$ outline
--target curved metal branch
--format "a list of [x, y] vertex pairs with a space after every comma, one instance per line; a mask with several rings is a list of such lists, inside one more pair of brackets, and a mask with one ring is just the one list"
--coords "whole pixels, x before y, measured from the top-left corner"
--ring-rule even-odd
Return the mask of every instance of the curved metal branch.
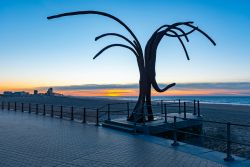
[[138, 49], [136, 45], [129, 40], [129, 39], [122, 35], [117, 33], [106, 33], [104, 34], [103, 34], [95, 38], [95, 41], [99, 40], [99, 39], [104, 37], [107, 36], [116, 36], [121, 38], [128, 42], [131, 46], [132, 45], [135, 50], [137, 50]]
[[155, 34], [161, 30], [163, 28], [172, 26], [170, 27], [174, 27], [185, 24], [193, 24], [193, 22], [191, 21], [187, 21], [189, 22], [181, 22], [175, 23], [171, 25], [163, 25], [156, 30], [153, 34]]
[[[185, 34], [184, 36], [187, 42], [189, 42], [189, 40], [187, 36], [183, 30], [182, 29], [178, 27], [175, 27], [171, 29], [175, 29], [178, 30], [183, 34]], [[166, 31], [166, 36], [171, 36], [169, 37], [174, 36], [172, 34], [168, 34]], [[178, 32], [177, 35], [177, 36], [176, 35], [175, 33], [174, 37], [175, 35], [176, 37], [178, 36], [179, 36]]]
[[187, 42], [189, 42], [189, 40], [187, 36], [192, 33], [197, 29], [195, 28], [194, 28], [190, 31], [186, 33], [187, 32], [184, 32], [181, 28], [175, 27], [171, 29], [176, 29], [180, 31], [182, 34], [178, 34], [178, 32], [176, 36], [176, 34], [174, 35], [166, 33], [166, 36], [173, 37], [179, 37], [177, 36], [181, 37], [184, 36]]
[[123, 26], [131, 35], [134, 39], [138, 45], [140, 50], [142, 50], [140, 43], [135, 35], [132, 31], [126, 24], [116, 17], [110, 14], [104, 12], [96, 11], [75, 11], [77, 12], [72, 12], [64, 13], [60, 14], [47, 17], [47, 19], [53, 19], [66, 16], [78, 15], [91, 14], [101, 15], [112, 19], [114, 20]]
[[[216, 44], [210, 36], [203, 31], [197, 27], [196, 28], [196, 30], [200, 32], [202, 34], [215, 46]], [[195, 28], [195, 26], [194, 26], [190, 24], [184, 24], [192, 28]]]
[[170, 84], [165, 87], [166, 88], [161, 89], [158, 85], [155, 79], [154, 80], [152, 83], [153, 88], [158, 92], [164, 92], [170, 88], [176, 85], [175, 83]]
[[140, 45], [139, 47], [135, 40], [133, 40], [134, 45], [138, 48], [137, 51], [138, 55], [141, 55], [142, 60], [144, 58], [143, 55], [143, 51], [140, 49]]
[[[217, 44], [212, 40], [212, 38], [210, 37], [204, 32], [197, 27], [196, 27], [190, 24], [194, 23], [192, 22], [178, 22], [180, 23], [175, 23], [171, 25], [164, 25], [158, 28], [152, 36], [152, 37], [156, 36], [156, 35], [161, 29], [166, 27], [166, 29], [161, 31], [165, 31], [165, 35], [167, 36], [176, 37], [178, 38], [185, 52], [187, 58], [189, 61], [189, 58], [188, 53], [184, 44], [181, 38], [179, 37], [185, 36], [186, 40], [188, 41], [187, 35], [190, 34], [196, 30], [203, 34], [208, 39], [215, 45]], [[193, 28], [192, 30], [186, 33], [180, 28], [176, 27], [181, 25], [182, 25], [183, 25]], [[177, 29], [177, 30], [182, 32], [182, 34], [180, 34], [176, 33], [173, 29]], [[175, 35], [170, 34], [167, 32], [171, 32], [175, 34]], [[152, 45], [154, 43], [153, 41]]]
[[161, 30], [161, 29], [166, 27], [173, 26], [173, 27], [185, 24], [192, 24], [195, 22], [191, 21], [187, 21], [189, 22], [178, 22], [171, 25], [163, 25], [156, 30], [155, 33], [156, 33]]
[[94, 56], [93, 59], [97, 58], [98, 56], [106, 50], [112, 47], [118, 46], [126, 48], [130, 50], [134, 53], [137, 58], [138, 56], [138, 54], [133, 50], [134, 49], [126, 45], [122, 44], [112, 44], [110, 45], [109, 45], [105, 47]]
[[168, 30], [173, 33], [174, 33], [179, 40], [185, 52], [187, 59], [190, 60], [187, 50], [181, 38], [182, 37], [179, 37], [177, 33], [175, 31], [171, 30]]

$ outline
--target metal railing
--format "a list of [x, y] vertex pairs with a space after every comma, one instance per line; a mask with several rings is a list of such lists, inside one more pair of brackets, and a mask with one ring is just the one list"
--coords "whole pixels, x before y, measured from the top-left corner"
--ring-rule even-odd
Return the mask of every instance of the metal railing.
[[[88, 122], [92, 122], [98, 125], [105, 120], [111, 120], [115, 115], [115, 118], [125, 115], [128, 119], [131, 114], [136, 103], [135, 101], [127, 102], [123, 102], [108, 104], [106, 104], [100, 107], [90, 107], [70, 106], [60, 105], [48, 104], [34, 103], [12, 102], [6, 101], [2, 101], [0, 104], [1, 108], [4, 109], [25, 112], [38, 114], [45, 115], [43, 116], [49, 115], [52, 117], [67, 118], [71, 120], [75, 119], [84, 123]], [[159, 101], [152, 101], [151, 107], [154, 109], [160, 107], [162, 110], [165, 103], [168, 107], [175, 108], [175, 101], [170, 101], [163, 100]], [[186, 106], [186, 103], [191, 103], [191, 101], [182, 102], [178, 99], [178, 106], [179, 110], [178, 111], [179, 113], [183, 112], [185, 118], [187, 112], [193, 110], [194, 114], [197, 110], [191, 108], [191, 106]], [[200, 116], [200, 112], [198, 109], [198, 113]], [[199, 106], [199, 101], [197, 102], [198, 106]], [[160, 111], [163, 113], [163, 110]], [[195, 100], [194, 103], [195, 105]]]
[[2, 110], [6, 109], [8, 110], [19, 111], [23, 112], [34, 113], [38, 115], [48, 116], [53, 117], [57, 117], [62, 119], [66, 119], [79, 121], [83, 123], [90, 122], [94, 122], [98, 120], [99, 119], [96, 119], [99, 113], [98, 108], [85, 107], [73, 106], [68, 106], [49, 104], [32, 103], [14, 102], [9, 102], [3, 101], [1, 102], [0, 103], [0, 107]]

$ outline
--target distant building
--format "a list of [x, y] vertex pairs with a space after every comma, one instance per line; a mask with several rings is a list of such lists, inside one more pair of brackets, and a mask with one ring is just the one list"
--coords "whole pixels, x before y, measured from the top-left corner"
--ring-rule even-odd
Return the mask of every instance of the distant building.
[[53, 88], [49, 88], [47, 91], [46, 95], [51, 96], [53, 96], [54, 95], [53, 90]]
[[39, 91], [38, 90], [34, 90], [33, 94], [29, 94], [28, 92], [22, 91], [18, 92], [4, 91], [2, 95], [0, 93], [0, 96], [7, 97], [19, 97], [30, 96], [34, 95], [35, 96], [62, 96], [64, 95], [59, 93], [53, 92], [53, 88], [49, 88], [46, 93], [39, 93]]
[[3, 96], [11, 96], [16, 97], [27, 96], [30, 94], [28, 92], [20, 91], [22, 92], [17, 92], [5, 91], [3, 94]]
[[30, 94], [27, 92], [22, 91], [20, 92], [14, 92], [13, 95], [16, 96], [28, 96]]
[[34, 95], [38, 95], [38, 90], [34, 90]]
[[3, 94], [5, 96], [12, 96], [14, 94], [10, 91], [4, 91]]

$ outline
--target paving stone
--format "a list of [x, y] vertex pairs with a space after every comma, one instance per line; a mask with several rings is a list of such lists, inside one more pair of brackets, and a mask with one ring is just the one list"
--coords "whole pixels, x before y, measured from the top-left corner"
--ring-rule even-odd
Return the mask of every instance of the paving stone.
[[61, 167], [83, 167], [87, 166], [96, 167], [102, 166], [106, 167], [110, 166], [133, 167], [161, 166], [176, 167], [202, 167], [206, 166], [221, 167], [224, 165], [201, 157], [180, 151], [180, 150], [158, 144], [164, 142], [154, 142], [154, 137], [149, 140], [144, 140], [145, 137], [129, 134], [91, 125], [55, 118], [46, 117], [39, 115], [10, 111], [0, 110], [0, 166], [9, 167], [19, 166], [38, 167], [48, 167], [52, 166]]

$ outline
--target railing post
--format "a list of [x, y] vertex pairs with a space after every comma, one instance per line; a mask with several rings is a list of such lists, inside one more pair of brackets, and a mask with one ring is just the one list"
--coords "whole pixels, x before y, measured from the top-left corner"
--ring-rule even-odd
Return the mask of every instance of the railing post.
[[29, 113], [31, 113], [31, 104], [29, 102]]
[[81, 123], [86, 123], [86, 108], [84, 108], [83, 111], [83, 122]]
[[186, 102], [184, 102], [184, 119], [186, 119]]
[[18, 103], [14, 102], [14, 111], [18, 110], [17, 109], [17, 104]]
[[99, 126], [99, 109], [96, 109], [96, 126]]
[[38, 114], [38, 104], [36, 104], [36, 114]]
[[63, 106], [60, 106], [60, 118], [63, 118]]
[[8, 110], [10, 110], [10, 102], [8, 102]]
[[71, 110], [71, 120], [74, 120], [74, 115], [73, 110], [74, 112], [74, 107], [72, 105]]
[[223, 159], [226, 161], [233, 161], [234, 159], [231, 154], [231, 127], [230, 129], [231, 124], [229, 121], [227, 124], [227, 157]]
[[43, 108], [43, 114], [45, 117], [46, 113], [46, 105], [44, 103]]
[[4, 110], [4, 101], [2, 101], [2, 110]]
[[54, 115], [54, 108], [52, 104], [51, 106], [51, 117], [55, 116]]
[[197, 103], [198, 111], [198, 117], [201, 117], [200, 112], [200, 104], [198, 99]]
[[174, 127], [173, 138], [174, 140], [172, 144], [170, 145], [174, 146], [178, 146], [179, 144], [177, 140], [177, 131], [176, 120], [176, 116], [174, 116], [174, 120], [173, 129]]
[[21, 103], [21, 111], [24, 112], [24, 105], [25, 104]]
[[164, 104], [164, 113], [165, 119], [165, 123], [167, 123], [167, 111], [166, 104]]
[[110, 117], [110, 104], [108, 104], [108, 120], [110, 121], [111, 120]]
[[181, 113], [181, 100], [179, 98], [178, 102], [179, 114]]
[[196, 100], [194, 100], [193, 104], [194, 102], [193, 107], [194, 107], [193, 110], [193, 115], [196, 115]]
[[130, 109], [129, 102], [127, 102], [127, 119], [129, 119], [130, 111], [129, 112]]
[[160, 103], [161, 107], [161, 114], [163, 114], [163, 100], [161, 100], [161, 105]]

